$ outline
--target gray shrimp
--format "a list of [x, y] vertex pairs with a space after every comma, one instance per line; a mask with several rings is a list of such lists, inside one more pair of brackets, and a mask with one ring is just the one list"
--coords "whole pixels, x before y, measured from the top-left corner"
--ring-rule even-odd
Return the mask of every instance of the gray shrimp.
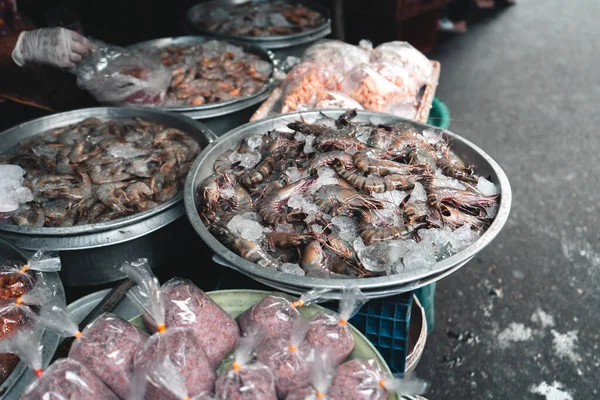
[[334, 215], [347, 215], [354, 211], [362, 209], [370, 209], [383, 208], [383, 203], [367, 195], [361, 194], [354, 190], [348, 189], [338, 185], [325, 185], [317, 190], [313, 197], [314, 202], [320, 209], [323, 213]]
[[336, 160], [333, 165], [333, 168], [339, 176], [345, 179], [356, 188], [367, 193], [382, 193], [386, 191], [399, 190], [410, 190], [414, 188], [415, 183], [419, 181], [420, 177], [409, 175], [389, 175], [382, 177], [371, 175], [366, 177], [354, 171], [347, 170], [341, 160]]
[[313, 240], [306, 245], [302, 252], [300, 263], [301, 268], [303, 269], [308, 277], [325, 278], [348, 278], [347, 276], [334, 273], [327, 268], [327, 256], [321, 246], [320, 242], [316, 240]]
[[282, 209], [292, 195], [303, 192], [306, 189], [314, 182], [314, 178], [306, 178], [298, 181], [292, 184], [285, 186], [280, 189], [274, 189], [259, 200], [256, 206], [258, 214], [264, 220], [270, 224], [280, 224], [290, 221], [294, 221], [303, 216], [303, 214], [291, 214], [282, 211]]
[[[378, 158], [380, 153], [368, 151], [361, 151], [356, 153], [353, 158], [353, 163], [357, 169], [365, 173], [374, 173], [381, 176], [394, 175], [418, 175], [424, 173], [425, 169], [419, 166], [398, 163], [398, 162]], [[347, 161], [341, 160], [346, 165], [350, 164]]]

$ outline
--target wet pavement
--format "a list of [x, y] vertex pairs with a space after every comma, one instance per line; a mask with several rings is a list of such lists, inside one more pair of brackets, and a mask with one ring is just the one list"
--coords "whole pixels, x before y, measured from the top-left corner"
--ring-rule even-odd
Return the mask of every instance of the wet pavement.
[[431, 57], [442, 62], [442, 74], [437, 96], [449, 106], [452, 116], [451, 130], [466, 137], [488, 152], [506, 171], [513, 188], [513, 208], [506, 227], [496, 240], [460, 271], [438, 283], [435, 332], [430, 336], [417, 372], [433, 385], [426, 396], [430, 399], [532, 399], [565, 400], [598, 398], [600, 390], [599, 371], [600, 299], [600, 228], [598, 204], [600, 165], [596, 160], [600, 150], [599, 124], [600, 86], [597, 69], [600, 59], [599, 23], [600, 2], [575, 2], [556, 0], [522, 0], [516, 5], [477, 21], [465, 36], [455, 36], [443, 41]]

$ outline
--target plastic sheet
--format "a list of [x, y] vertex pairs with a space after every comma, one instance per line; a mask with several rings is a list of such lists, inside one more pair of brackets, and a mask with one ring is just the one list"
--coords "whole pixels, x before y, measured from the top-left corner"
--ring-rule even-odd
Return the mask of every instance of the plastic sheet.
[[331, 360], [333, 365], [337, 365], [347, 358], [354, 348], [354, 339], [351, 328], [348, 324], [348, 320], [366, 303], [367, 299], [358, 288], [354, 287], [343, 291], [338, 314], [330, 313], [323, 313], [316, 316], [312, 319], [307, 335], [307, 340], [315, 347], [316, 351], [323, 349], [330, 351]]
[[285, 398], [288, 394], [298, 388], [303, 388], [308, 384], [314, 355], [313, 347], [309, 342], [305, 340], [310, 322], [301, 318], [297, 318], [294, 322], [289, 336], [272, 338], [262, 344], [257, 353], [257, 360], [268, 366], [272, 373], [275, 379], [275, 387], [279, 398]]
[[77, 84], [80, 88], [89, 92], [100, 102], [110, 104], [157, 105], [162, 104], [172, 75], [163, 65], [156, 61], [139, 54], [134, 54], [122, 48], [94, 40], [96, 50], [80, 62], [76, 68]]
[[239, 338], [234, 357], [234, 363], [220, 375], [215, 384], [215, 389], [216, 397], [220, 400], [276, 400], [277, 398], [273, 374], [267, 366], [257, 361], [253, 361], [255, 349], [263, 339], [260, 333], [256, 331], [251, 331], [245, 336]]

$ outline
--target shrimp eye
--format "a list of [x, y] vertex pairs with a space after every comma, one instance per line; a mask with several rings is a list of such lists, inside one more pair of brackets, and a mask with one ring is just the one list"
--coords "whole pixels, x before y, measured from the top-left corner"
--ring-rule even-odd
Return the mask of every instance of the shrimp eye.
[[443, 207], [441, 211], [441, 213], [442, 215], [447, 217], [451, 216], [451, 212], [450, 211], [447, 207]]

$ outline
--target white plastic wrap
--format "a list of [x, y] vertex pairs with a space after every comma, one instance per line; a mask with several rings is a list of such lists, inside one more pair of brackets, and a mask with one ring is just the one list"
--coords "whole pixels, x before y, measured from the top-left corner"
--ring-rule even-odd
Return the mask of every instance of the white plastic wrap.
[[139, 54], [134, 54], [122, 48], [110, 45], [94, 40], [95, 51], [81, 61], [76, 67], [77, 83], [80, 88], [89, 92], [100, 102], [111, 104], [120, 104], [157, 105], [163, 103], [172, 74], [161, 63]]
[[432, 63], [422, 53], [406, 42], [398, 41], [393, 42], [383, 43], [375, 48], [371, 56], [371, 62], [387, 62], [397, 66], [397, 68], [405, 69], [420, 85], [430, 82], [433, 71]]

